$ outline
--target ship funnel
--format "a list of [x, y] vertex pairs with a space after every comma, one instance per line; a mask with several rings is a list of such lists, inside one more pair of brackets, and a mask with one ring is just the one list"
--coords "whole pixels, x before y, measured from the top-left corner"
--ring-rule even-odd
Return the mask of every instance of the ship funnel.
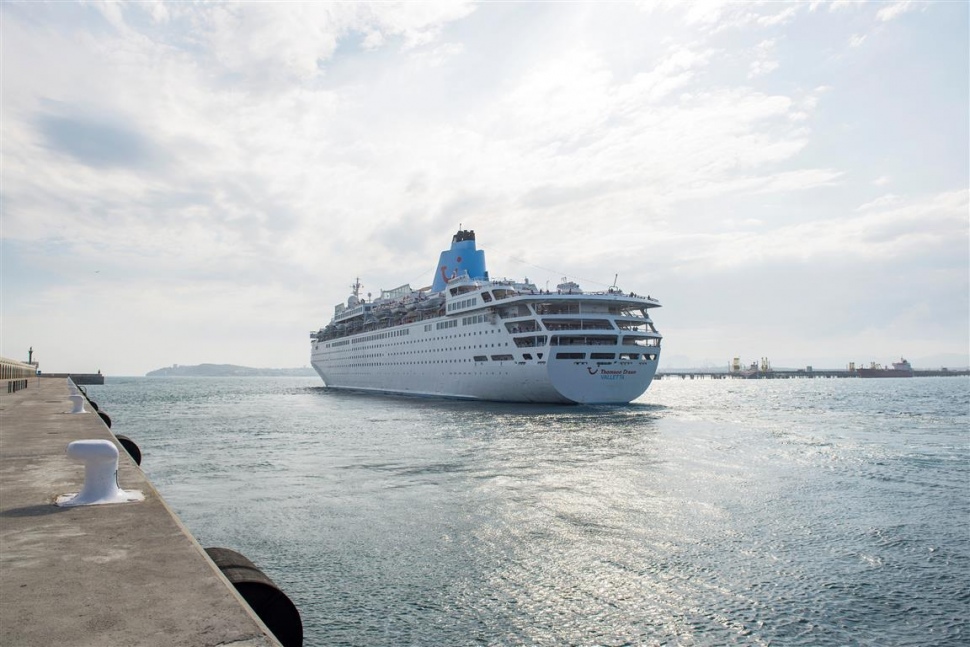
[[432, 292], [439, 292], [445, 289], [448, 281], [467, 275], [473, 279], [489, 280], [485, 264], [484, 251], [476, 249], [474, 230], [459, 230], [453, 237], [451, 249], [441, 252], [432, 285]]

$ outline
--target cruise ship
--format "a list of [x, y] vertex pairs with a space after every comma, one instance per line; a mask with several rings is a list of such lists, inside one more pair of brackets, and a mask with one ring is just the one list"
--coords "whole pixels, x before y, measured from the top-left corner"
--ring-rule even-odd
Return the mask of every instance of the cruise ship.
[[331, 323], [310, 334], [311, 364], [328, 388], [367, 392], [489, 401], [578, 404], [625, 404], [645, 393], [657, 370], [662, 339], [648, 313], [661, 304], [653, 297], [624, 292], [615, 286], [604, 291], [586, 292], [577, 283], [564, 279], [555, 290], [539, 288], [528, 280], [489, 279], [483, 251], [476, 248], [475, 231], [458, 229], [448, 250], [441, 253], [431, 286], [414, 290], [408, 285], [381, 291], [379, 298], [363, 299], [359, 279], [354, 282], [348, 302], [336, 305]]

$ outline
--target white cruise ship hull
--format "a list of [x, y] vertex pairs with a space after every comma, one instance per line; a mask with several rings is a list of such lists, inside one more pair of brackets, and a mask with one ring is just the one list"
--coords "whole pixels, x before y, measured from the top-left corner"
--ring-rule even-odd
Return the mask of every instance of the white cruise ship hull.
[[[561, 347], [516, 348], [512, 336], [486, 323], [445, 335], [424, 332], [425, 321], [415, 325], [385, 330], [377, 334], [364, 334], [345, 340], [349, 343], [329, 348], [321, 342], [311, 354], [311, 363], [327, 387], [376, 393], [491, 401], [543, 403], [619, 404], [631, 402], [646, 391], [655, 375], [659, 359], [659, 347], [649, 355], [652, 359], [622, 360], [593, 360], [592, 354], [608, 355], [610, 350], [621, 351], [620, 347], [588, 346], [569, 346], [567, 355], [584, 357], [559, 359]], [[510, 355], [512, 359], [492, 359]]]

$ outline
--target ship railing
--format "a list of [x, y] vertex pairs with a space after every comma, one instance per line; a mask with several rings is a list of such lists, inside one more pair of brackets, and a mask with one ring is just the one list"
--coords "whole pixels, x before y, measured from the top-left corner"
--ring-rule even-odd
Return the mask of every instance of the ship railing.
[[500, 299], [509, 298], [513, 296], [536, 296], [560, 298], [598, 296], [621, 297], [627, 299], [635, 299], [660, 306], [659, 300], [649, 295], [644, 296], [632, 292], [626, 293], [618, 289], [612, 289], [592, 291], [585, 291], [581, 289], [571, 290], [559, 290], [555, 291], [539, 289], [534, 284], [528, 283], [523, 284], [509, 279], [491, 280], [492, 286], [504, 286], [513, 289], [501, 295], [496, 294], [496, 298]]
[[622, 346], [656, 347], [659, 347], [661, 343], [662, 337], [658, 335], [658, 336], [645, 337], [637, 336], [624, 336], [621, 342]]
[[598, 296], [621, 297], [627, 299], [634, 299], [659, 305], [659, 300], [651, 296], [640, 295], [632, 292], [628, 293], [615, 290], [600, 291], [566, 292], [560, 292], [554, 293], [550, 291], [543, 293], [540, 290], [540, 294], [557, 297], [584, 296], [582, 297]]
[[617, 346], [617, 336], [557, 336], [551, 336], [550, 346]]
[[403, 318], [382, 318], [377, 321], [370, 320], [350, 325], [350, 327], [342, 331], [335, 331], [327, 332], [322, 335], [317, 334], [316, 341], [326, 341], [351, 337], [366, 332], [372, 332], [404, 325], [412, 325], [430, 319], [440, 318], [443, 314], [442, 308], [425, 312], [413, 311]]

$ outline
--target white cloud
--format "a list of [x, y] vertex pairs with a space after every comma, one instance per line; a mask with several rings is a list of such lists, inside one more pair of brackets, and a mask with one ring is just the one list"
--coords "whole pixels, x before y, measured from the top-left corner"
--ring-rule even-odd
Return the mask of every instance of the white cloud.
[[334, 57], [339, 41], [353, 34], [362, 34], [361, 48], [373, 50], [386, 45], [391, 39], [400, 38], [402, 49], [408, 50], [434, 43], [444, 25], [467, 16], [475, 7], [471, 2], [316, 3], [289, 3], [284, 11], [272, 3], [221, 4], [203, 9], [184, 9], [194, 22], [202, 26], [205, 39], [212, 53], [230, 72], [267, 83], [272, 79], [305, 81], [319, 74], [321, 66]]
[[701, 0], [697, 2], [686, 2], [681, 4], [687, 7], [685, 19], [688, 24], [698, 23], [709, 24], [714, 23], [720, 20], [725, 11], [731, 8], [732, 4], [731, 0]]
[[748, 79], [767, 74], [777, 69], [780, 65], [778, 61], [773, 59], [776, 42], [773, 38], [759, 43], [755, 49], [755, 59], [751, 64], [749, 68]]
[[[648, 9], [661, 8], [667, 10], [681, 10], [686, 24], [696, 26], [700, 31], [712, 34], [722, 33], [726, 31], [743, 29], [750, 26], [758, 28], [771, 28], [778, 27], [791, 23], [797, 16], [803, 6], [795, 3], [736, 2], [732, 0], [696, 0], [676, 1], [644, 3]], [[785, 6], [779, 11], [775, 11], [778, 6]]]
[[888, 206], [894, 206], [900, 204], [902, 200], [900, 196], [893, 194], [888, 194], [861, 205], [854, 210], [859, 211], [864, 211], [873, 209], [884, 208]]
[[833, 0], [829, 5], [829, 11], [832, 12], [843, 11], [849, 9], [857, 9], [861, 7], [865, 4], [865, 0]]
[[153, 20], [157, 23], [167, 23], [170, 18], [170, 14], [163, 0], [154, 0], [149, 3], [151, 8], [151, 15]]
[[[694, 238], [692, 242], [693, 251], [685, 260], [684, 267], [700, 265], [726, 267], [773, 262], [818, 261], [851, 257], [861, 260], [900, 263], [917, 259], [930, 259], [944, 255], [955, 259], [966, 258], [966, 241], [970, 239], [970, 224], [966, 218], [970, 204], [967, 190], [943, 193], [917, 200], [903, 200], [897, 196], [889, 195], [857, 208], [854, 214], [840, 214], [829, 218], [759, 231]], [[738, 249], [757, 250], [757, 253], [739, 254], [731, 252]]]
[[918, 4], [910, 0], [899, 0], [899, 1], [886, 4], [876, 13], [876, 18], [881, 21], [889, 21], [894, 19], [909, 11], [916, 9]]
[[792, 21], [800, 9], [800, 5], [796, 4], [793, 4], [776, 14], [760, 17], [757, 21], [760, 26], [773, 26], [786, 24]]

